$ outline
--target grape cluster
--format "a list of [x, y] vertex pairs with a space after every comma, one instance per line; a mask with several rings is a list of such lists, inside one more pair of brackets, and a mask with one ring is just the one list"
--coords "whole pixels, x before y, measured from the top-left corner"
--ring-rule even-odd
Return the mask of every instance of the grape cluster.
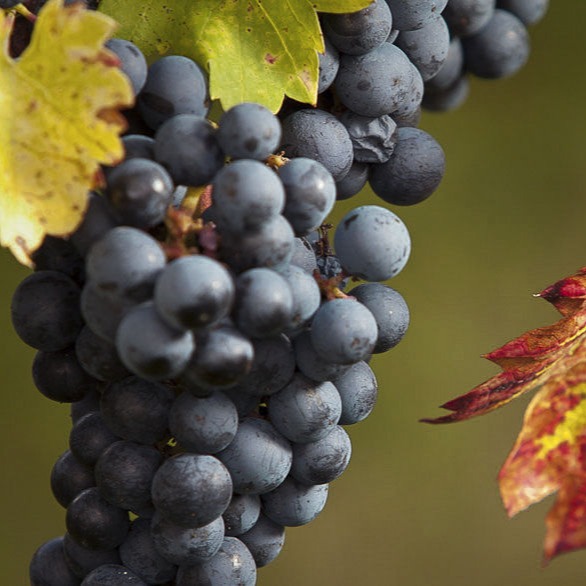
[[337, 200], [352, 197], [368, 182], [383, 201], [404, 206], [424, 200], [437, 188], [444, 171], [444, 153], [432, 136], [417, 128], [421, 106], [445, 110], [462, 100], [466, 72], [491, 78], [511, 74], [525, 61], [528, 46], [522, 23], [537, 21], [547, 6], [545, 1], [431, 0], [377, 0], [359, 13], [321, 16], [327, 50], [320, 58], [320, 104], [313, 109], [287, 101], [277, 117], [259, 104], [242, 103], [223, 113], [216, 125], [208, 120], [210, 103], [206, 76], [196, 62], [180, 55], [165, 56], [148, 67], [140, 49], [122, 38], [108, 41], [136, 92], [136, 107], [126, 112], [130, 130], [123, 138], [126, 158], [117, 166], [103, 168], [104, 187], [88, 195], [88, 209], [80, 226], [67, 240], [48, 236], [33, 258], [35, 270], [14, 292], [11, 321], [22, 340], [38, 351], [31, 368], [35, 385], [50, 400], [71, 403], [72, 426], [68, 449], [53, 466], [50, 482], [54, 497], [66, 510], [66, 534], [40, 546], [30, 564], [31, 586], [171, 585], [254, 585], [258, 569], [274, 561], [284, 545], [285, 528], [310, 523], [325, 506], [329, 486], [348, 466], [352, 447], [346, 428], [367, 418], [376, 403], [377, 382], [369, 363], [371, 355], [388, 351], [400, 342], [409, 326], [409, 309], [400, 293], [382, 282], [398, 274], [408, 261], [411, 245], [408, 230], [399, 217], [381, 205], [360, 205], [343, 216], [331, 241], [327, 219]]
[[[58, 458], [51, 473], [51, 492], [65, 509], [66, 534], [41, 545], [30, 565], [32, 585], [172, 584], [255, 585], [257, 569], [273, 561], [284, 545], [285, 527], [306, 525], [322, 512], [330, 483], [341, 475], [349, 463], [352, 443], [344, 427], [366, 419], [374, 407], [378, 384], [368, 362], [372, 354], [388, 351], [401, 340], [409, 324], [408, 307], [399, 292], [381, 283], [401, 271], [410, 255], [408, 229], [393, 212], [378, 206], [359, 206], [345, 216], [334, 235], [335, 257], [323, 224], [336, 200], [336, 184], [331, 172], [315, 158], [299, 157], [288, 160], [276, 154], [283, 136], [280, 119], [259, 104], [241, 103], [224, 113], [216, 126], [208, 121], [207, 80], [196, 63], [182, 56], [165, 56], [147, 69], [142, 54], [129, 41], [113, 39], [108, 47], [118, 55], [137, 95], [136, 121], [151, 131], [124, 135], [125, 160], [114, 168], [104, 168], [105, 188], [91, 193], [83, 222], [67, 240], [48, 236], [33, 258], [36, 270], [18, 286], [12, 301], [12, 320], [19, 337], [38, 351], [33, 363], [33, 380], [41, 393], [54, 401], [71, 403], [72, 426], [68, 450]], [[350, 277], [366, 281], [344, 293]]]
[[319, 100], [317, 110], [289, 100], [281, 112], [284, 133], [281, 147], [289, 157], [306, 156], [319, 161], [328, 168], [336, 181], [338, 199], [346, 199], [356, 194], [369, 182], [374, 193], [387, 203], [404, 206], [416, 204], [426, 199], [437, 189], [444, 175], [445, 157], [442, 148], [432, 136], [417, 127], [422, 109], [445, 111], [459, 107], [468, 96], [470, 75], [491, 79], [509, 76], [517, 72], [527, 61], [530, 48], [526, 26], [537, 22], [547, 10], [547, 0], [375, 0], [371, 5], [353, 14], [322, 14], [322, 26], [325, 37], [325, 53], [320, 55]]

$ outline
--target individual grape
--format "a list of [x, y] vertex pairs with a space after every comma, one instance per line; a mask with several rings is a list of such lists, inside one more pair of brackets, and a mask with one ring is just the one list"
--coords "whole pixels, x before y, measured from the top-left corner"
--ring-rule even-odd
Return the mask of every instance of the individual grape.
[[67, 565], [63, 549], [63, 537], [57, 537], [46, 542], [37, 549], [33, 556], [29, 566], [30, 586], [79, 586], [80, 581]]
[[258, 568], [266, 566], [278, 556], [284, 545], [285, 539], [285, 527], [274, 522], [261, 512], [257, 523], [247, 532], [239, 536], [239, 539], [247, 546], [253, 557]]
[[101, 196], [94, 192], [90, 192], [88, 199], [88, 205], [82, 220], [69, 239], [82, 257], [85, 257], [94, 243], [101, 239], [106, 233], [119, 224], [109, 203], [106, 198]]
[[254, 159], [262, 162], [271, 154], [275, 152], [280, 143], [281, 129], [279, 119], [269, 110], [260, 104], [245, 102], [233, 106], [220, 117], [218, 132], [218, 141], [225, 154], [234, 159]]
[[393, 119], [398, 127], [417, 127], [419, 123], [421, 115], [421, 107], [424, 91], [424, 81], [419, 71], [411, 61], [409, 61], [411, 71], [410, 88], [406, 98], [392, 114]]
[[101, 411], [107, 424], [114, 433], [124, 439], [144, 444], [151, 445], [163, 439], [168, 432], [168, 414], [174, 399], [173, 391], [162, 385], [132, 376], [122, 380], [112, 383], [104, 390], [101, 400]]
[[253, 340], [254, 350], [254, 360], [249, 374], [242, 380], [237, 388], [247, 394], [257, 397], [272, 395], [285, 386], [293, 375], [295, 368], [295, 357], [290, 340], [285, 334], [272, 337]]
[[328, 494], [328, 485], [326, 484], [308, 486], [297, 481], [289, 476], [282, 484], [272, 491], [261, 496], [263, 511], [266, 516], [274, 522], [282, 526], [296, 527], [304, 525], [315, 519], [324, 508]]
[[469, 81], [467, 76], [462, 76], [454, 82], [451, 86], [436, 92], [428, 92], [424, 97], [422, 104], [424, 108], [430, 111], [444, 112], [453, 110], [459, 108], [466, 100], [469, 94], [470, 86]]
[[216, 215], [215, 221], [218, 225], [221, 232], [225, 230], [238, 234], [246, 233], [259, 229], [262, 225], [278, 216], [283, 209], [285, 198], [285, 193], [283, 187], [276, 174], [268, 167], [259, 161], [245, 159], [235, 161], [218, 172], [215, 176], [212, 184]]
[[170, 55], [161, 58], [154, 62], [149, 68], [146, 82], [138, 98], [138, 107], [141, 115], [148, 126], [155, 130], [171, 117], [182, 114], [205, 116], [208, 110], [208, 100], [207, 81], [200, 67], [192, 60], [186, 57], [178, 55]]
[[402, 31], [395, 42], [398, 47], [402, 49], [421, 74], [423, 81], [433, 78], [446, 60], [450, 44], [450, 33], [445, 20], [438, 14], [423, 27], [414, 31]]
[[371, 4], [360, 10], [351, 13], [331, 14], [323, 14], [324, 31], [330, 41], [336, 46], [338, 50], [346, 54], [357, 55], [368, 53], [386, 41], [392, 28], [393, 20], [389, 7], [385, 0], [374, 0]]
[[214, 556], [221, 547], [224, 536], [224, 523], [221, 515], [208, 524], [198, 528], [187, 528], [176, 525], [157, 513], [153, 518], [151, 524], [151, 535], [155, 548], [162, 557], [171, 563], [177, 565], [196, 565]]
[[121, 560], [117, 549], [107, 550], [94, 550], [86, 548], [77, 543], [69, 534], [65, 534], [63, 541], [63, 548], [66, 561], [68, 566], [75, 575], [80, 579], [82, 579], [93, 570], [103, 565], [112, 564], [120, 564]]
[[410, 320], [410, 315], [408, 307], [402, 295], [392, 288], [380, 283], [365, 283], [351, 290], [350, 294], [369, 309], [374, 316], [378, 329], [378, 334], [373, 353], [385, 352], [397, 345], [403, 338], [408, 328]]
[[164, 268], [166, 261], [165, 255], [159, 243], [153, 238], [144, 232], [135, 228], [126, 226], [120, 226], [108, 231], [105, 236], [93, 245], [86, 259], [87, 274], [92, 286], [101, 294], [116, 300], [123, 300], [129, 302], [140, 302], [149, 298], [152, 294], [155, 281], [160, 272]]
[[210, 455], [183, 453], [166, 460], [157, 471], [152, 483], [152, 500], [158, 512], [167, 519], [178, 526], [195, 528], [207, 525], [223, 513], [229, 504], [232, 494], [232, 480], [228, 471], [221, 461]]
[[[423, 101], [423, 90], [418, 95], [421, 101], [414, 109], [411, 105], [401, 110], [401, 112], [397, 111], [393, 113], [393, 118], [396, 123], [398, 128], [403, 127], [418, 127], [421, 119], [422, 109], [421, 105]], [[421, 87], [423, 88], [423, 83], [419, 74], [418, 74], [421, 81]]]
[[102, 291], [88, 282], [82, 291], [80, 301], [82, 315], [88, 328], [98, 337], [111, 345], [115, 344], [116, 333], [119, 325], [127, 311], [137, 304], [133, 301], [109, 296], [108, 291]]
[[224, 160], [224, 156], [218, 144], [214, 127], [202, 115], [184, 114], [174, 116], [162, 124], [155, 134], [155, 160], [167, 169], [175, 185], [199, 186], [207, 184], [222, 167]]
[[306, 272], [313, 275], [314, 271], [317, 270], [317, 264], [315, 254], [311, 245], [305, 238], [295, 238], [294, 243], [293, 255], [290, 260], [290, 264], [300, 267]]
[[124, 160], [127, 161], [134, 158], [140, 158], [144, 159], [155, 160], [155, 153], [154, 149], [155, 141], [152, 137], [141, 134], [129, 134], [122, 137], [122, 140], [125, 152]]
[[446, 90], [450, 87], [463, 75], [464, 55], [461, 41], [457, 36], [451, 40], [446, 59], [434, 77], [426, 81], [425, 88], [424, 103], [430, 92], [434, 93]]
[[462, 39], [466, 67], [469, 72], [481, 78], [503, 78], [515, 74], [527, 61], [530, 50], [529, 36], [526, 28], [518, 18], [508, 11], [497, 9], [489, 22], [479, 31], [473, 35]]
[[359, 193], [366, 185], [368, 181], [369, 169], [369, 165], [365, 163], [359, 163], [354, 161], [350, 170], [344, 178], [336, 183], [336, 196], [337, 200], [342, 200], [347, 199]]
[[409, 234], [404, 224], [393, 212], [378, 206], [362, 206], [352, 210], [343, 217], [335, 233], [334, 243], [337, 255], [343, 267], [349, 274], [371, 281], [382, 281], [397, 275], [404, 267], [410, 255], [411, 246]]
[[154, 300], [157, 311], [170, 326], [181, 330], [205, 328], [219, 321], [228, 315], [232, 307], [235, 289], [233, 280], [230, 274], [219, 262], [201, 255], [194, 255], [179, 258], [169, 263], [158, 277], [155, 287]]
[[235, 405], [240, 419], [241, 419], [250, 415], [255, 411], [259, 403], [259, 398], [252, 395], [247, 394], [237, 387], [222, 391]]
[[466, 36], [474, 34], [481, 30], [490, 20], [494, 14], [496, 0], [450, 0], [442, 14], [453, 36]]
[[324, 43], [325, 49], [324, 53], [318, 53], [319, 63], [318, 94], [320, 94], [327, 90], [333, 83], [339, 68], [339, 52], [327, 37], [324, 37]]
[[234, 537], [226, 537], [217, 553], [212, 558], [194, 566], [184, 566], [180, 568], [177, 574], [176, 586], [191, 586], [195, 584], [205, 584], [209, 586], [222, 586], [236, 583], [240, 586], [255, 586], [257, 573], [254, 558], [245, 545], [238, 539]]
[[181, 376], [181, 381], [188, 390], [194, 388], [211, 390], [216, 389], [227, 389], [234, 386], [250, 371], [254, 357], [254, 348], [252, 342], [237, 329], [231, 325], [220, 325], [202, 333], [196, 337], [196, 349], [190, 361]]
[[349, 436], [342, 427], [336, 426], [329, 434], [317, 441], [303, 444], [293, 443], [293, 460], [290, 475], [297, 481], [307, 485], [325, 484], [331, 482], [340, 476], [348, 466], [351, 455], [351, 442]]
[[69, 437], [69, 446], [72, 454], [81, 462], [88, 466], [93, 467], [104, 450], [113, 443], [120, 439], [110, 431], [103, 418], [101, 412], [92, 412], [85, 415], [76, 422], [71, 430]]
[[129, 527], [129, 521], [127, 512], [109, 503], [101, 496], [98, 488], [93, 487], [84, 490], [68, 505], [66, 516], [66, 522], [67, 530], [73, 539], [85, 548], [100, 550], [111, 550], [120, 545], [125, 538]]
[[257, 267], [264, 267], [277, 269], [288, 264], [292, 256], [295, 236], [292, 228], [288, 221], [280, 214], [263, 224], [257, 231], [235, 236], [228, 233], [222, 235], [222, 257], [234, 271], [240, 272]]
[[112, 564], [106, 564], [95, 569], [87, 575], [80, 586], [124, 586], [128, 585], [135, 586], [147, 586], [147, 583], [142, 580], [135, 574], [122, 565]]
[[354, 154], [354, 163], [382, 163], [387, 161], [392, 155], [396, 142], [395, 133], [397, 126], [393, 119], [389, 115], [384, 115], [374, 118], [358, 115], [348, 109], [340, 115], [340, 120], [347, 129], [353, 144]]
[[339, 422], [340, 425], [347, 425], [354, 424], [365, 419], [372, 412], [377, 398], [378, 390], [376, 378], [370, 366], [366, 362], [362, 361], [353, 365], [346, 371], [334, 379], [334, 383], [340, 395], [342, 404], [342, 411]]
[[174, 187], [171, 178], [165, 169], [156, 162], [142, 158], [132, 158], [123, 162], [109, 173], [106, 194], [118, 219], [121, 224], [147, 229], [163, 221], [173, 193]]
[[238, 494], [234, 494], [227, 509], [223, 514], [226, 536], [236, 537], [250, 530], [258, 520], [261, 508], [260, 497], [254, 494], [248, 494], [242, 495]]
[[321, 300], [321, 291], [314, 276], [308, 273], [301, 268], [294, 265], [290, 265], [280, 273], [287, 282], [292, 293], [293, 304], [292, 315], [286, 330], [296, 332], [309, 323], [309, 322], [319, 307]]
[[184, 391], [174, 402], [169, 415], [169, 425], [171, 433], [184, 450], [201, 454], [214, 454], [228, 446], [235, 436], [238, 426], [238, 413], [233, 402], [220, 392], [216, 392], [208, 397], [196, 397]]
[[74, 281], [64, 274], [56, 271], [38, 271], [26, 277], [18, 286], [13, 294], [11, 306], [11, 318], [14, 329], [19, 337], [27, 344], [38, 350], [49, 352], [62, 350], [73, 344], [83, 325], [80, 307], [80, 289]]
[[[340, 61], [340, 67], [335, 83], [336, 92], [342, 104], [357, 114], [374, 118], [393, 113], [406, 103], [413, 99], [413, 66], [403, 51], [394, 45], [384, 42], [381, 46], [366, 54], [357, 56], [342, 55]], [[335, 175], [336, 180], [343, 178]]]
[[337, 425], [341, 412], [341, 402], [340, 397], [334, 385], [330, 381], [321, 382], [313, 381], [298, 373], [293, 378], [289, 384], [270, 398], [268, 405], [268, 418], [277, 431], [292, 442], [303, 443], [316, 441], [326, 436]]
[[125, 135], [138, 134], [153, 137], [154, 131], [151, 127], [147, 125], [141, 114], [137, 101], [134, 104], [131, 108], [124, 109], [122, 113], [124, 116], [127, 126], [123, 134]]
[[317, 354], [327, 361], [340, 364], [352, 364], [369, 357], [375, 345], [378, 333], [376, 322], [371, 312], [363, 305], [351, 298], [343, 298], [329, 301], [323, 304], [314, 316], [311, 329], [311, 342]]
[[51, 471], [50, 482], [52, 493], [58, 503], [66, 509], [73, 499], [84, 490], [95, 486], [95, 481], [93, 469], [80, 461], [72, 454], [70, 450], [66, 450], [56, 461]]
[[389, 35], [386, 41], [388, 43], [393, 44], [396, 40], [401, 31], [395, 28], [393, 28], [389, 34]]
[[433, 137], [424, 131], [416, 128], [404, 127], [397, 130], [395, 148], [393, 154], [387, 162], [379, 165], [372, 165], [370, 173], [370, 184], [374, 192], [385, 201], [397, 205], [414, 205], [428, 198], [438, 187], [443, 177], [445, 170], [445, 155], [442, 148]]
[[77, 285], [82, 286], [85, 279], [85, 268], [83, 259], [71, 241], [62, 238], [46, 235], [40, 247], [31, 254], [31, 260], [33, 261], [35, 272], [47, 270], [60, 272], [71, 278]]
[[121, 360], [128, 369], [142, 378], [155, 381], [173, 378], [179, 375], [187, 364], [194, 349], [194, 340], [191, 332], [179, 330], [168, 326], [166, 322], [161, 319], [152, 302], [145, 302], [129, 311], [121, 322], [116, 335], [116, 347]]
[[311, 333], [307, 331], [297, 335], [293, 341], [297, 368], [300, 372], [311, 379], [322, 382], [329, 381], [345, 372], [350, 366], [326, 361], [316, 352], [311, 342]]
[[291, 160], [279, 169], [278, 175], [285, 189], [285, 205], [283, 214], [293, 228], [296, 236], [304, 236], [322, 224], [333, 208], [336, 198], [336, 193], [334, 179], [324, 165], [308, 158], [300, 157]]
[[100, 403], [101, 393], [96, 390], [92, 390], [85, 395], [84, 398], [71, 404], [70, 409], [70, 414], [73, 424], [86, 414], [100, 410]]
[[135, 44], [127, 40], [118, 38], [111, 38], [105, 44], [106, 48], [114, 52], [120, 60], [120, 70], [130, 79], [134, 94], [138, 95], [146, 82], [148, 69], [147, 63], [143, 54]]
[[88, 393], [94, 390], [99, 390], [100, 382], [88, 375], [80, 365], [73, 348], [52, 352], [39, 351], [35, 356], [32, 367], [32, 376], [36, 387], [45, 397], [58, 402], [75, 402], [81, 400]]
[[104, 450], [97, 461], [95, 472], [96, 483], [103, 498], [113, 505], [128, 510], [135, 512], [143, 510], [152, 506], [150, 489], [152, 480], [163, 460], [162, 456], [159, 451], [152, 447], [125, 440], [121, 440], [111, 444]]
[[84, 326], [76, 340], [75, 347], [75, 353], [81, 367], [91, 376], [99, 381], [108, 382], [112, 382], [123, 378], [131, 374], [122, 363], [117, 354], [115, 346], [97, 335], [89, 327]]
[[352, 144], [348, 133], [343, 125], [331, 114], [321, 110], [302, 109], [286, 117], [282, 125], [283, 132], [281, 148], [289, 158], [303, 157], [314, 160], [322, 164], [331, 174], [335, 181], [344, 177], [350, 168], [353, 158]]
[[428, 22], [443, 11], [449, 0], [386, 0], [391, 10], [393, 17], [393, 26], [400, 31], [409, 31], [422, 28]]
[[160, 584], [165, 584], [175, 579], [177, 567], [159, 554], [155, 547], [151, 534], [150, 519], [137, 518], [132, 522], [128, 535], [119, 548], [120, 557], [124, 566], [133, 572], [147, 583], [155, 585]]
[[284, 480], [290, 470], [292, 455], [290, 443], [267, 421], [262, 419], [247, 417], [241, 421], [234, 440], [222, 451], [216, 455], [224, 464], [230, 473], [234, 486], [234, 491], [241, 494], [261, 494], [274, 489]]
[[[327, 253], [322, 255], [317, 255], [317, 260], [318, 270], [321, 276], [326, 279], [336, 279], [342, 276], [344, 271], [339, 260], [335, 255]], [[339, 289], [343, 290], [347, 283], [347, 279], [343, 279], [338, 285]]]
[[545, 15], [549, 6], [549, 0], [497, 0], [497, 7], [508, 11], [512, 13], [527, 26], [535, 24], [542, 19]]
[[291, 320], [293, 308], [293, 299], [291, 289], [285, 279], [278, 273], [266, 268], [254, 268], [240, 274], [236, 280], [236, 302], [234, 310], [234, 318], [239, 330], [251, 337], [268, 337], [279, 334]]

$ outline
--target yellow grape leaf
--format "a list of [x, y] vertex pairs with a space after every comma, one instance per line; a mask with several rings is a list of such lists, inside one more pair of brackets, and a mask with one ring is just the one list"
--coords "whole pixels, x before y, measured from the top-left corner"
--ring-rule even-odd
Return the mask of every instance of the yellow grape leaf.
[[326, 10], [338, 12], [353, 12], [369, 5], [372, 0], [326, 0], [311, 2], [307, 0], [200, 0], [193, 2], [182, 0], [144, 0], [138, 6], [125, 0], [102, 0], [100, 10], [114, 17], [121, 25], [119, 36], [132, 41], [140, 47], [149, 61], [168, 54], [179, 54], [192, 58], [210, 73], [210, 98], [219, 100], [224, 110], [243, 101], [259, 102], [274, 112], [279, 110], [285, 95], [302, 102], [315, 104], [317, 97], [318, 65], [318, 51], [323, 52], [324, 46], [316, 10]]
[[81, 220], [86, 207], [88, 190], [98, 185], [99, 163], [114, 165], [123, 157], [123, 148], [119, 135], [126, 123], [116, 108], [132, 105], [133, 97], [130, 83], [118, 67], [118, 59], [102, 45], [112, 34], [116, 25], [110, 17], [85, 9], [80, 2], [64, 8], [62, 0], [49, 0], [37, 18], [30, 44], [17, 61], [9, 57], [8, 48], [13, 16], [0, 11], [0, 166], [0, 243], [9, 248], [21, 263], [31, 265], [30, 255], [41, 243], [46, 234], [61, 236], [71, 233]]

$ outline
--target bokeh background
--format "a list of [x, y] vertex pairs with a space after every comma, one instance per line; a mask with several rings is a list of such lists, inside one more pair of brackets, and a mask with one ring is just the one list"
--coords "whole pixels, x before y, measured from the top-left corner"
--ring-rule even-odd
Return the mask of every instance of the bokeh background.
[[[518, 433], [528, 396], [501, 410], [469, 422], [439, 427], [419, 423], [418, 418], [440, 415], [439, 404], [472, 388], [498, 370], [479, 356], [529, 329], [555, 321], [557, 313], [545, 302], [531, 295], [586, 264], [586, 91], [584, 29], [586, 22], [586, 1], [552, 2], [547, 18], [531, 30], [533, 50], [529, 64], [514, 78], [504, 81], [475, 81], [467, 104], [453, 114], [425, 115], [421, 125], [442, 143], [447, 156], [447, 174], [440, 188], [429, 200], [413, 208], [394, 208], [411, 229], [413, 253], [407, 268], [390, 283], [404, 295], [412, 311], [412, 324], [404, 341], [391, 352], [373, 361], [380, 385], [379, 401], [371, 418], [350, 428], [354, 452], [348, 471], [332, 485], [328, 505], [311, 525], [288, 530], [286, 546], [278, 560], [260, 572], [260, 586], [382, 586], [398, 584], [405, 586], [530, 586], [582, 586], [586, 577], [586, 551], [561, 556], [543, 570], [541, 560], [545, 516], [552, 503], [551, 498], [509, 520], [501, 504], [495, 477]], [[27, 272], [4, 250], [0, 252], [0, 378], [3, 396], [0, 412], [0, 585], [26, 586], [29, 557], [42, 542], [64, 532], [64, 512], [51, 496], [48, 477], [54, 461], [66, 448], [70, 423], [68, 406], [52, 403], [35, 391], [29, 371], [34, 352], [17, 339], [11, 327], [9, 309], [12, 292]], [[376, 197], [367, 194], [340, 206], [340, 214], [356, 204], [377, 203]]]

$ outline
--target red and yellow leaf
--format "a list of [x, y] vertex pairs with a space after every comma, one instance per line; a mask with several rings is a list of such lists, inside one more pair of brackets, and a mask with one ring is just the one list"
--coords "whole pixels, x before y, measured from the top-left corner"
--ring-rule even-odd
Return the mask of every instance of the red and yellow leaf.
[[545, 562], [558, 554], [586, 547], [586, 269], [545, 289], [539, 296], [552, 303], [563, 316], [556, 324], [530, 331], [485, 356], [504, 370], [468, 393], [444, 404], [452, 413], [443, 417], [423, 420], [430, 423], [444, 423], [464, 420], [494, 410], [526, 392], [540, 387], [526, 411], [521, 432], [499, 475], [501, 494], [507, 513], [511, 516], [557, 491], [557, 499], [546, 520], [547, 531], [544, 548]]
[[502, 499], [509, 515], [513, 515], [553, 493], [558, 492], [556, 503], [548, 515], [546, 540], [544, 556], [546, 560], [560, 553], [586, 547], [586, 444], [586, 360], [582, 359], [562, 375], [554, 377], [545, 384], [534, 397], [526, 412], [522, 429], [513, 448], [499, 474], [499, 480]]

